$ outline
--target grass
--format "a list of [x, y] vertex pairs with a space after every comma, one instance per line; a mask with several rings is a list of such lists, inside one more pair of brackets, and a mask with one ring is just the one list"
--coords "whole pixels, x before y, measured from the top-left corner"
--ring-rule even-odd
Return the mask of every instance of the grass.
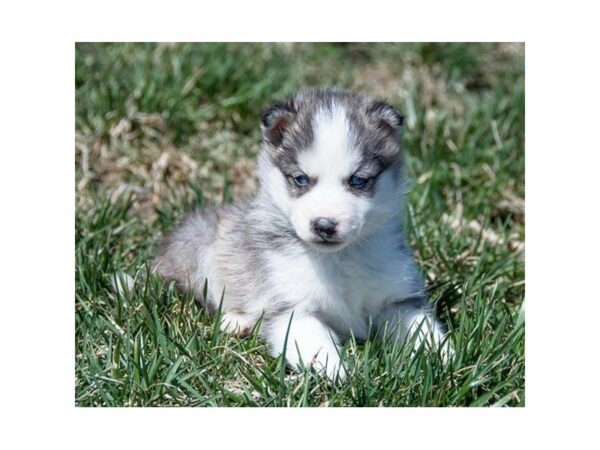
[[[75, 404], [83, 406], [524, 406], [524, 312], [524, 47], [516, 44], [354, 44], [78, 44], [76, 50], [76, 193]], [[443, 366], [438, 355], [420, 351], [412, 358], [406, 348], [374, 341], [359, 345], [351, 340], [344, 349], [349, 381], [333, 385], [313, 372], [295, 373], [267, 354], [265, 345], [255, 334], [242, 340], [219, 332], [216, 319], [197, 307], [190, 296], [148, 274], [147, 264], [157, 239], [186, 212], [200, 205], [229, 202], [252, 192], [256, 187], [254, 159], [260, 145], [257, 115], [272, 101], [306, 86], [335, 85], [385, 97], [401, 108], [406, 116], [405, 147], [413, 186], [407, 213], [411, 245], [428, 281], [429, 295], [451, 330], [457, 359]], [[125, 272], [137, 278], [136, 288], [117, 293], [112, 286], [114, 273]]]

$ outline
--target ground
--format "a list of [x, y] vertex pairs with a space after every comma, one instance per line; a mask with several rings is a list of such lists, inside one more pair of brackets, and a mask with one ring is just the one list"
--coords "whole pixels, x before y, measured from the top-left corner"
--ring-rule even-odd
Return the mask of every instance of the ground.
[[[144, 406], [179, 405], [250, 406], [524, 406], [524, 376], [524, 46], [520, 44], [337, 44], [77, 44], [76, 49], [76, 186], [75, 401], [77, 405]], [[258, 116], [270, 103], [303, 87], [339, 86], [382, 97], [399, 107], [407, 117], [404, 142], [412, 188], [406, 213], [411, 245], [428, 282], [428, 292], [441, 318], [448, 324], [457, 357], [445, 366], [439, 356], [421, 351], [411, 357], [409, 349], [376, 341], [359, 344], [352, 341], [345, 347], [348, 382], [334, 385], [311, 371], [296, 374], [268, 355], [264, 344], [255, 334], [242, 338], [221, 333], [217, 319], [197, 307], [190, 296], [148, 274], [147, 264], [159, 236], [187, 212], [200, 205], [226, 203], [253, 193], [257, 183], [254, 160], [260, 144]], [[114, 273], [127, 273], [138, 282], [130, 291], [125, 280], [115, 280]], [[120, 294], [114, 282], [122, 281]]]

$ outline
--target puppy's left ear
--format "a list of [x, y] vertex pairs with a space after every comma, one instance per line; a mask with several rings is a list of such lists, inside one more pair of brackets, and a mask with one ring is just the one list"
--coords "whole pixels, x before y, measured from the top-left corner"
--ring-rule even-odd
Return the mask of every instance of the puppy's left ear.
[[395, 137], [400, 137], [404, 123], [404, 117], [401, 112], [388, 103], [381, 101], [376, 101], [368, 108], [368, 114], [376, 127], [389, 135]]
[[266, 141], [276, 146], [280, 145], [286, 133], [296, 116], [296, 112], [293, 103], [289, 102], [276, 103], [261, 114], [261, 130]]

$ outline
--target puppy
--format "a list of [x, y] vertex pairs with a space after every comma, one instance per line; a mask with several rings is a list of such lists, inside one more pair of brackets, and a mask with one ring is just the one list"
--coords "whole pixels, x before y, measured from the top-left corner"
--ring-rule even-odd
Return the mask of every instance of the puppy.
[[180, 288], [193, 291], [197, 300], [211, 313], [217, 310], [222, 299], [223, 329], [241, 334], [248, 334], [261, 318], [259, 334], [266, 340], [273, 356], [283, 353], [293, 368], [311, 365], [331, 378], [346, 375], [340, 364], [339, 348], [351, 334], [361, 341], [386, 331], [402, 341], [409, 333], [419, 331], [417, 341], [437, 345], [443, 342], [443, 327], [435, 318], [425, 295], [424, 284], [407, 244], [403, 226], [403, 204], [407, 186], [403, 173], [404, 158], [400, 143], [404, 117], [389, 104], [360, 94], [334, 89], [304, 91], [271, 107], [260, 116], [263, 142], [258, 159], [260, 187], [254, 198], [236, 204], [199, 210], [188, 217], [165, 238], [153, 263], [155, 271], [166, 280], [174, 280]]

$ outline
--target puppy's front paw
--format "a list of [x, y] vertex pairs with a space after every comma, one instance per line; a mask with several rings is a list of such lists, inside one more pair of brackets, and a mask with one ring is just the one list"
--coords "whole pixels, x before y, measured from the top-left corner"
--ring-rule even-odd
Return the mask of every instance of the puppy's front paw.
[[275, 322], [266, 327], [268, 341], [273, 355], [277, 355], [285, 352], [286, 360], [291, 367], [297, 370], [301, 370], [305, 367], [311, 367], [325, 375], [332, 380], [345, 378], [346, 372], [341, 366], [338, 351], [339, 340], [335, 333], [315, 317], [311, 315], [300, 315], [291, 319], [287, 316], [282, 316]]
[[346, 378], [347, 372], [341, 364], [340, 358], [337, 352], [337, 349], [333, 349], [333, 353], [325, 351], [319, 352], [313, 359], [311, 363], [313, 368], [327, 376], [331, 381], [341, 381]]

